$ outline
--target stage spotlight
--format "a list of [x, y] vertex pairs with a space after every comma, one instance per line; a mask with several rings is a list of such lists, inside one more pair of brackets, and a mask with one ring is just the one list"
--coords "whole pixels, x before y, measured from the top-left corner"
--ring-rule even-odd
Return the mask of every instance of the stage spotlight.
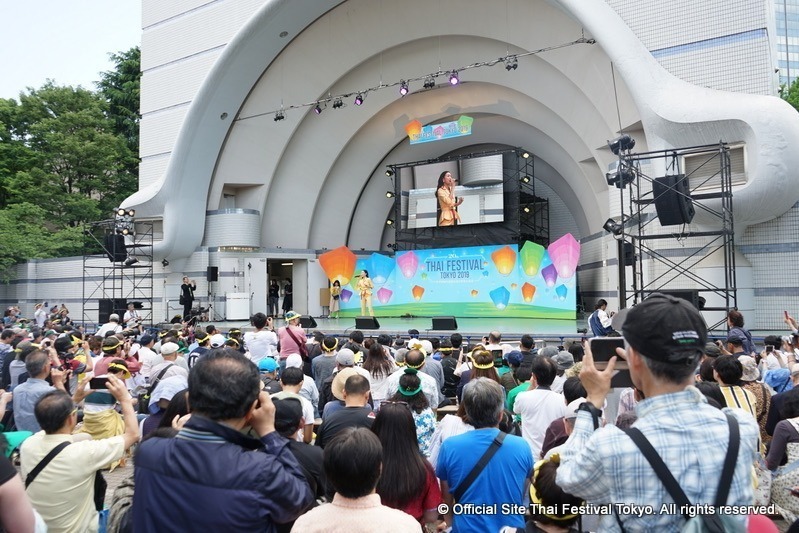
[[401, 80], [400, 83], [399, 94], [404, 97], [404, 96], [408, 94], [409, 90], [409, 88], [408, 84], [405, 80]]
[[622, 165], [617, 170], [606, 173], [606, 181], [609, 186], [615, 186], [616, 188], [623, 189], [635, 180], [635, 174], [632, 169], [626, 166]]
[[386, 176], [389, 177], [393, 176], [394, 175], [394, 171], [392, 169], [388, 168], [385, 172]]
[[125, 216], [126, 213], [124, 209], [122, 208], [118, 208], [116, 211], [116, 215], [119, 216]]
[[394, 198], [395, 196], [394, 192], [390, 191], [387, 191], [386, 193], [386, 197], [389, 198]]
[[515, 56], [509, 56], [505, 58], [505, 67], [507, 71], [514, 70], [518, 68], [518, 61], [517, 56], [513, 55]]
[[450, 85], [454, 86], [458, 84], [460, 80], [459, 79], [458, 71], [454, 70], [450, 72], [449, 81]]
[[530, 157], [530, 154], [526, 151], [522, 153], [522, 157], [526, 159]]
[[356, 98], [355, 96], [354, 104], [357, 106], [361, 106], [363, 103], [365, 99], [365, 95], [362, 93], [357, 93]]
[[435, 81], [433, 76], [431, 75], [430, 75], [425, 78], [423, 85], [423, 89], [430, 89], [435, 87]]
[[122, 235], [128, 235], [130, 234], [130, 230], [126, 227], [122, 229], [121, 232]]
[[318, 102], [314, 108], [314, 112], [318, 115], [321, 114], [323, 110], [319, 103]]
[[531, 180], [530, 176], [525, 175], [519, 180], [523, 183], [529, 183]]
[[275, 112], [274, 120], [275, 122], [280, 121], [285, 119], [285, 115], [283, 110], [281, 110]]
[[167, 259], [163, 259], [161, 263], [163, 267], [165, 267], [169, 266], [170, 263], [169, 262]]
[[131, 266], [136, 263], [138, 263], [138, 259], [132, 256], [130, 256], [124, 261], [124, 265], [127, 266]]
[[386, 222], [386, 225], [390, 226], [393, 225], [394, 221], [392, 219], [388, 219]]
[[623, 230], [623, 225], [611, 218], [606, 221], [603, 226], [604, 230], [616, 236], [621, 235]]
[[620, 152], [628, 152], [634, 148], [635, 144], [635, 140], [631, 138], [628, 134], [624, 134], [619, 137], [611, 141], [608, 141], [608, 145], [614, 155], [619, 155]]
[[341, 98], [336, 98], [333, 103], [332, 106], [333, 109], [338, 109], [342, 107], [343, 107], [343, 102]]
[[135, 210], [131, 209], [127, 211], [128, 216], [133, 217], [135, 216]]
[[531, 209], [527, 206], [526, 205], [523, 209], [524, 212], [526, 213], [530, 213]]

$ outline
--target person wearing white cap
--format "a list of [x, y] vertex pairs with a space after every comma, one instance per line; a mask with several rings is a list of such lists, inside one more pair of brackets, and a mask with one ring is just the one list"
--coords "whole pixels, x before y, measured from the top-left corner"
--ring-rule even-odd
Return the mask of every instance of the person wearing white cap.
[[211, 337], [209, 344], [211, 349], [216, 349], [223, 348], [227, 339], [224, 335], [220, 334], [216, 334]]
[[103, 338], [110, 332], [117, 333], [121, 332], [123, 328], [120, 324], [120, 318], [118, 314], [112, 313], [109, 317], [108, 322], [102, 325], [95, 335]]
[[[315, 382], [310, 376], [303, 374], [303, 381], [298, 393], [301, 396], [310, 402], [313, 407], [315, 417], [319, 417], [319, 391]], [[303, 368], [303, 361], [301, 356], [297, 354], [291, 354], [286, 360], [286, 369], [291, 368], [298, 368], [301, 372]]]
[[188, 377], [188, 372], [187, 363], [184, 358], [178, 356], [179, 347], [176, 343], [168, 342], [161, 345], [161, 356], [164, 361], [151, 369], [149, 376], [149, 383], [153, 384], [156, 378], [161, 379], [177, 375]]

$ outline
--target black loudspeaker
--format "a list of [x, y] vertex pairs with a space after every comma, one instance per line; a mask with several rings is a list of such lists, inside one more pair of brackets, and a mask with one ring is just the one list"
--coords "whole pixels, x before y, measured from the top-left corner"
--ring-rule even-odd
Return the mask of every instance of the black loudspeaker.
[[317, 328], [317, 323], [313, 316], [307, 315], [302, 315], [300, 318], [300, 326], [305, 329], [312, 328]]
[[704, 307], [703, 303], [700, 307], [700, 297], [697, 289], [662, 289], [664, 290], [654, 291], [648, 294], [647, 297], [655, 292], [658, 292], [662, 294], [671, 296], [676, 298], [680, 298], [685, 300], [692, 304], [696, 309], [700, 309]]
[[119, 315], [121, 321], [127, 308], [127, 300], [123, 298], [119, 298], [117, 299], [100, 299], [99, 304], [98, 323], [103, 324], [107, 323], [111, 314], [115, 313]]
[[684, 175], [672, 175], [653, 179], [653, 193], [655, 206], [659, 222], [662, 226], [686, 224], [692, 221], [695, 211], [690, 195], [688, 180]]
[[356, 317], [355, 322], [356, 322], [355, 327], [360, 330], [370, 330], [379, 329], [380, 325], [375, 317], [364, 316], [366, 317]]
[[207, 281], [210, 282], [217, 282], [218, 280], [218, 267], [216, 266], [208, 266], [206, 276], [207, 274]]
[[443, 316], [439, 317], [432, 317], [432, 330], [456, 330], [458, 329], [456, 318], [453, 316]]
[[106, 234], [104, 244], [104, 249], [108, 258], [112, 262], [124, 262], [127, 258], [127, 254], [124, 237], [123, 235], [115, 234]]
[[633, 243], [627, 242], [623, 242], [623, 258], [624, 266], [633, 266], [635, 263], [635, 252]]

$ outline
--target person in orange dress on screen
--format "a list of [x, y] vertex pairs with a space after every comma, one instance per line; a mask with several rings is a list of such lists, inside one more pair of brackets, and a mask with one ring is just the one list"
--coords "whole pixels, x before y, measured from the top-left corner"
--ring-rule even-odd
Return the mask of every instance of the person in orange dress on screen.
[[453, 226], [460, 222], [460, 217], [457, 211], [457, 207], [463, 203], [463, 198], [457, 198], [454, 193], [455, 183], [450, 172], [446, 171], [439, 176], [436, 194], [438, 201], [438, 226]]

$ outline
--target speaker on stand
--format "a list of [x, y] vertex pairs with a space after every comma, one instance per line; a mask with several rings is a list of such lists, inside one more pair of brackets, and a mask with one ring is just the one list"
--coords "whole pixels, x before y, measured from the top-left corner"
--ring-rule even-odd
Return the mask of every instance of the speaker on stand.
[[652, 179], [654, 202], [659, 222], [662, 226], [688, 224], [692, 221], [695, 211], [690, 194], [690, 190], [687, 177], [683, 175], [672, 175]]
[[208, 305], [209, 315], [208, 317], [211, 322], [216, 320], [215, 316], [214, 303], [212, 300], [212, 294], [211, 283], [218, 282], [219, 274], [219, 266], [207, 266], [206, 272], [206, 276], [208, 291]]

